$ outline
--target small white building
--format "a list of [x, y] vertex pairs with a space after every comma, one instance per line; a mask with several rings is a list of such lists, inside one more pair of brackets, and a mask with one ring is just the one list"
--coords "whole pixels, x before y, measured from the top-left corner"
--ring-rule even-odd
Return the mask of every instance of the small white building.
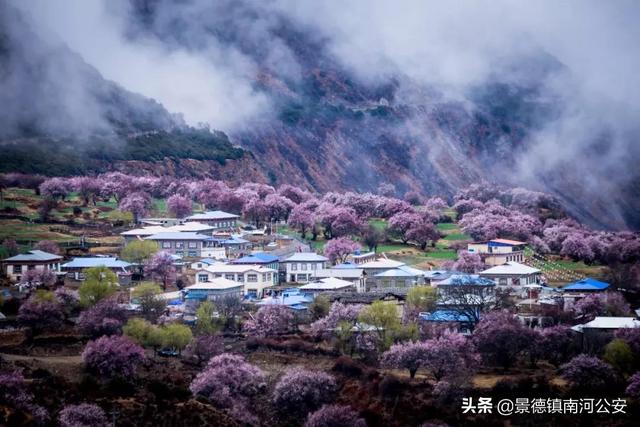
[[136, 240], [140, 240], [158, 233], [199, 233], [207, 235], [212, 233], [215, 228], [211, 225], [195, 222], [185, 222], [187, 223], [168, 226], [166, 225], [152, 225], [130, 230], [120, 233], [127, 243]]
[[56, 272], [60, 272], [61, 267], [60, 263], [63, 257], [58, 255], [38, 250], [32, 250], [25, 253], [14, 256], [3, 260], [2, 263], [5, 273], [12, 281], [18, 282], [26, 271], [31, 270], [50, 270]]
[[640, 320], [633, 317], [614, 317], [598, 316], [591, 321], [584, 324], [575, 325], [571, 329], [580, 334], [583, 351], [596, 353], [601, 351], [608, 342], [610, 342], [617, 330], [629, 328], [640, 328]]
[[376, 289], [377, 290], [408, 289], [417, 286], [425, 284], [425, 271], [413, 267], [402, 265], [401, 266], [378, 273], [367, 279], [367, 289], [370, 290]]
[[221, 298], [229, 296], [234, 296], [240, 298], [243, 296], [244, 288], [243, 284], [238, 282], [226, 279], [221, 277], [216, 277], [207, 282], [202, 282], [187, 286], [184, 290], [186, 298], [214, 301]]
[[365, 279], [364, 270], [359, 268], [338, 268], [334, 267], [325, 269], [315, 270], [312, 274], [311, 280], [316, 281], [328, 278], [336, 278], [345, 281], [351, 282], [355, 287], [358, 292], [363, 292], [365, 289]]
[[198, 270], [203, 269], [210, 266], [218, 264], [222, 264], [222, 261], [212, 258], [203, 258], [203, 259], [193, 262], [189, 265], [192, 270]]
[[519, 287], [527, 285], [538, 284], [542, 283], [542, 274], [541, 270], [513, 261], [509, 261], [501, 265], [494, 266], [479, 273], [480, 276], [495, 281], [498, 286], [504, 286]]
[[210, 211], [202, 213], [198, 213], [185, 218], [185, 222], [198, 222], [213, 226], [216, 230], [231, 229], [236, 228], [239, 216], [237, 215], [222, 211], [217, 210], [215, 211]]
[[287, 282], [308, 283], [311, 279], [314, 272], [325, 268], [328, 260], [328, 258], [312, 252], [301, 252], [292, 255], [280, 262], [281, 267], [285, 272]]
[[243, 295], [255, 298], [262, 298], [265, 289], [273, 285], [273, 275], [277, 275], [277, 270], [257, 265], [235, 264], [215, 264], [196, 271], [195, 276], [195, 284], [206, 283], [212, 282], [216, 278], [224, 278], [230, 281], [234, 281], [243, 284]]
[[355, 291], [356, 287], [352, 282], [331, 277], [329, 277], [300, 286], [299, 289], [302, 293], [315, 295], [327, 292], [336, 292]]

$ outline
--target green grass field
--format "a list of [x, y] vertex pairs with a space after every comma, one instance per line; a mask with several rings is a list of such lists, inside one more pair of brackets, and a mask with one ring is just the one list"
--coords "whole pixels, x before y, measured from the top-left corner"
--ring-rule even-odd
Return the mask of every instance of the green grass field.
[[384, 231], [387, 226], [387, 221], [383, 219], [371, 219], [370, 221], [369, 219], [369, 224], [373, 226], [376, 230], [380, 231]]
[[442, 231], [459, 230], [458, 225], [455, 223], [437, 223], [436, 226], [437, 230]]

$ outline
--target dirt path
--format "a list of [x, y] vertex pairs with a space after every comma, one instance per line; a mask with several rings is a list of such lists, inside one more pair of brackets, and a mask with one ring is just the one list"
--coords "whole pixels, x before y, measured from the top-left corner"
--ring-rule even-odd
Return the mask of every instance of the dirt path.
[[38, 356], [18, 355], [14, 354], [0, 353], [0, 357], [8, 361], [16, 361], [33, 362], [33, 361], [45, 363], [56, 364], [82, 364], [82, 358], [80, 355], [70, 356]]

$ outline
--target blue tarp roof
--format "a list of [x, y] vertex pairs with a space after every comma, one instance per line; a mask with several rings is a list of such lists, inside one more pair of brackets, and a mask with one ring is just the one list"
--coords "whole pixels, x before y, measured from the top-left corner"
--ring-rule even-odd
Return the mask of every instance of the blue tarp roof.
[[467, 315], [453, 310], [439, 310], [429, 313], [421, 313], [419, 317], [421, 320], [437, 322], [469, 322], [471, 321]]
[[125, 261], [120, 260], [114, 257], [78, 257], [73, 259], [73, 260], [62, 265], [63, 268], [89, 268], [93, 267], [104, 266], [108, 268], [126, 268], [132, 265]]
[[595, 291], [606, 290], [610, 285], [609, 283], [603, 282], [590, 278], [586, 278], [579, 281], [574, 282], [567, 285], [562, 288], [563, 290], [576, 291]]
[[269, 264], [278, 261], [278, 257], [272, 255], [266, 254], [255, 254], [253, 255], [245, 256], [237, 259], [231, 262], [233, 264]]

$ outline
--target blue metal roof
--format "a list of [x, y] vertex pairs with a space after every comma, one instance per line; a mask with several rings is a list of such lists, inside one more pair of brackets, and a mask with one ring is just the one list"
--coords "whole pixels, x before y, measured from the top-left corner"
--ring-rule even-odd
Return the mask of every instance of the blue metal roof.
[[261, 259], [266, 262], [276, 262], [280, 259], [276, 256], [268, 253], [262, 252], [258, 253], [256, 253], [251, 256], [253, 256]]
[[233, 264], [270, 264], [278, 261], [278, 257], [268, 254], [252, 254], [254, 255], [245, 256], [232, 261], [230, 262]]
[[419, 317], [420, 320], [437, 322], [471, 322], [470, 318], [465, 314], [458, 312], [454, 310], [438, 310], [430, 313], [420, 313]]
[[450, 277], [442, 281], [437, 282], [437, 286], [443, 285], [454, 286], [458, 285], [459, 286], [494, 286], [496, 285], [494, 281], [474, 274], [452, 274]]
[[235, 237], [230, 238], [225, 240], [223, 240], [219, 243], [226, 244], [238, 244], [249, 243], [249, 241], [241, 238]]
[[49, 261], [62, 259], [62, 256], [57, 255], [46, 252], [39, 250], [30, 250], [28, 252], [16, 255], [12, 257], [5, 259], [5, 261], [14, 261], [18, 262], [20, 261], [35, 262], [40, 261], [44, 262]]
[[354, 269], [359, 268], [358, 265], [351, 262], [347, 262], [339, 264], [338, 264], [330, 268], [337, 269]]
[[119, 260], [114, 257], [78, 257], [69, 262], [62, 265], [63, 268], [89, 268], [103, 266], [109, 268], [126, 268], [132, 265], [125, 261]]
[[609, 283], [603, 282], [590, 278], [586, 278], [579, 281], [574, 282], [567, 285], [562, 288], [563, 290], [576, 291], [597, 291], [606, 290], [610, 285]]

